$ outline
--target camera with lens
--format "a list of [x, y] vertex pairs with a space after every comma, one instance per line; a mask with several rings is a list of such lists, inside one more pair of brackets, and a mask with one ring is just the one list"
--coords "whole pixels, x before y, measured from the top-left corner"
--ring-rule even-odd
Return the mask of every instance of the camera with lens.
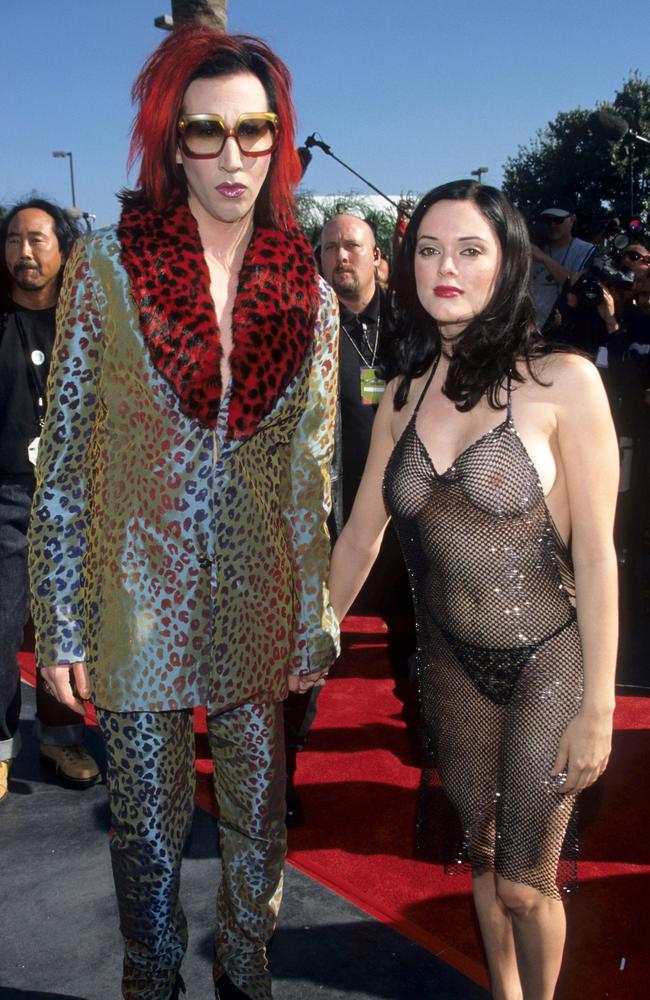
[[624, 232], [618, 232], [599, 245], [591, 259], [587, 269], [571, 290], [578, 300], [578, 305], [588, 308], [597, 307], [604, 297], [604, 289], [630, 289], [636, 278], [633, 272], [622, 264], [623, 254], [630, 242], [630, 237]]

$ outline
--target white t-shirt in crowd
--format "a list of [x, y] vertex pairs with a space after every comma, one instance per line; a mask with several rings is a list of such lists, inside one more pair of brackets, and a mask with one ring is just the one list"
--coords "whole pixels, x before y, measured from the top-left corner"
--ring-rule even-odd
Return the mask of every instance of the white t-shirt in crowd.
[[[530, 288], [531, 296], [536, 307], [538, 328], [542, 328], [548, 318], [561, 290], [561, 286], [548, 272], [543, 263], [532, 261]], [[556, 261], [571, 273], [581, 270], [586, 264], [594, 249], [594, 245], [574, 237], [570, 244], [556, 248], [542, 247], [544, 253]]]

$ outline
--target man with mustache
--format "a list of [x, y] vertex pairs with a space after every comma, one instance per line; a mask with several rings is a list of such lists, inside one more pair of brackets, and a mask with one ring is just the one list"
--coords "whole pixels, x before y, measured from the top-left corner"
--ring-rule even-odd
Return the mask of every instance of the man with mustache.
[[336, 293], [339, 300], [341, 323], [339, 358], [341, 440], [339, 476], [336, 481], [339, 502], [337, 510], [335, 485], [335, 507], [338, 531], [348, 517], [360, 482], [369, 448], [372, 425], [383, 387], [379, 379], [370, 375], [380, 361], [390, 328], [387, 305], [377, 283], [377, 271], [380, 255], [371, 226], [361, 218], [342, 214], [334, 217], [325, 225], [321, 237], [322, 274]]
[[[332, 538], [338, 537], [351, 512], [367, 459], [375, 414], [384, 389], [384, 382], [379, 373], [382, 363], [390, 364], [389, 353], [394, 323], [388, 295], [378, 282], [378, 269], [382, 258], [374, 230], [368, 222], [354, 215], [338, 214], [327, 222], [321, 234], [321, 265], [323, 275], [337, 294], [340, 311], [339, 369], [339, 406], [335, 455], [332, 479], [333, 499]], [[405, 719], [413, 721], [413, 687], [409, 674], [408, 660], [415, 648], [413, 611], [408, 579], [397, 539], [390, 525], [385, 534], [380, 555], [352, 610], [358, 614], [377, 614], [385, 620], [388, 629], [387, 640], [391, 668], [396, 682], [395, 693], [405, 704]]]
[[[32, 199], [15, 205], [0, 222], [0, 276], [2, 300], [0, 306], [0, 802], [8, 794], [11, 765], [20, 748], [20, 680], [17, 656], [29, 610], [29, 592], [27, 558], [27, 530], [35, 482], [34, 470], [40, 426], [45, 410], [45, 388], [55, 330], [56, 306], [65, 260], [78, 232], [60, 208], [42, 199]], [[38, 671], [37, 675], [35, 736], [40, 742], [41, 759], [65, 783], [79, 788], [92, 784], [100, 774], [96, 763], [82, 745], [84, 726], [82, 718], [48, 694]]]
[[[387, 295], [378, 282], [378, 267], [382, 258], [372, 226], [362, 218], [347, 214], [337, 214], [326, 223], [321, 234], [321, 272], [338, 296], [340, 315], [339, 364], [339, 389], [335, 454], [332, 472], [333, 511], [329, 523], [331, 537], [335, 541], [351, 511], [369, 451], [374, 418], [385, 385], [377, 370], [385, 357], [393, 326]], [[408, 660], [414, 649], [414, 629], [410, 587], [396, 536], [390, 526], [385, 534], [380, 555], [351, 613], [380, 615], [387, 624], [388, 650], [395, 682], [395, 694], [405, 703], [404, 716], [410, 722], [413, 718], [413, 686], [409, 678]], [[285, 739], [287, 758], [287, 825], [296, 827], [304, 822], [304, 811], [293, 782], [296, 766], [296, 753], [303, 748], [315, 711], [319, 688], [305, 694], [290, 693], [285, 703]]]

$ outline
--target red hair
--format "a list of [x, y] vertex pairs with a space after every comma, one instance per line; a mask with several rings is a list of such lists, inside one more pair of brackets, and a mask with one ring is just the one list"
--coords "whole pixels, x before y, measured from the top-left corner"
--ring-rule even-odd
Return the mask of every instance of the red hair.
[[256, 76], [264, 87], [271, 110], [279, 116], [279, 139], [271, 158], [268, 175], [256, 202], [255, 217], [258, 224], [284, 228], [293, 220], [293, 191], [301, 177], [301, 166], [295, 147], [295, 110], [291, 97], [291, 76], [286, 66], [261, 39], [243, 35], [226, 35], [201, 25], [187, 24], [173, 31], [149, 57], [133, 85], [132, 96], [138, 108], [133, 126], [128, 163], [129, 170], [140, 159], [138, 186], [154, 209], [162, 211], [169, 202], [187, 194], [183, 171], [176, 165], [177, 124], [186, 90], [193, 80], [247, 72]]

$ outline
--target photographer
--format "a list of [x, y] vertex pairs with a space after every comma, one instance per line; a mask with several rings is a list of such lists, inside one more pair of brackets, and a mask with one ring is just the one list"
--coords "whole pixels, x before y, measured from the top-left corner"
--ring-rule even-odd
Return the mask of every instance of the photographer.
[[646, 305], [650, 288], [650, 254], [646, 240], [634, 229], [614, 235], [597, 248], [587, 270], [567, 283], [555, 311], [556, 325], [546, 326], [546, 338], [567, 344], [588, 354], [599, 367], [610, 403], [621, 449], [621, 480], [615, 532], [619, 557], [627, 566], [624, 586], [629, 587], [629, 593], [639, 595], [645, 588], [645, 576], [639, 561], [648, 524], [646, 499], [650, 485], [650, 308]]
[[628, 289], [614, 289], [611, 295], [613, 305], [610, 322], [616, 325], [610, 342], [608, 379], [612, 387], [610, 397], [614, 419], [621, 441], [621, 492], [616, 532], [618, 548], [626, 565], [625, 577], [622, 581], [631, 626], [648, 616], [647, 595], [650, 584], [647, 557], [650, 534], [650, 512], [647, 501], [650, 484], [650, 313], [645, 305], [650, 278], [650, 255], [648, 239], [635, 236], [622, 253], [622, 262], [635, 277]]
[[589, 355], [601, 370], [609, 396], [616, 425], [620, 435], [636, 437], [647, 420], [644, 404], [645, 393], [650, 384], [650, 314], [644, 306], [645, 286], [650, 280], [650, 254], [644, 240], [637, 233], [619, 232], [596, 250], [587, 270], [567, 282], [545, 331], [547, 339], [565, 343]]
[[641, 303], [645, 294], [644, 288], [650, 279], [650, 253], [646, 241], [636, 236], [621, 253], [621, 262], [633, 275], [633, 282], [625, 288], [614, 288], [608, 296], [609, 323], [613, 333], [608, 350], [611, 375], [618, 394], [614, 416], [622, 432], [634, 437], [645, 434], [649, 416], [646, 406], [647, 391], [650, 386], [650, 315]]
[[619, 219], [611, 219], [602, 229], [599, 235], [602, 239], [595, 248], [586, 269], [567, 279], [544, 330], [546, 338], [564, 343], [587, 354], [603, 371], [608, 368], [609, 346], [613, 347], [614, 353], [622, 354], [624, 350], [621, 337], [622, 310], [634, 287], [636, 274], [627, 265], [625, 254], [629, 252], [635, 257], [628, 234], [621, 230]]
[[594, 245], [572, 235], [577, 216], [566, 208], [552, 207], [541, 213], [532, 229], [531, 240], [532, 266], [531, 270], [530, 291], [536, 310], [539, 330], [543, 329], [549, 320], [565, 283], [585, 267], [594, 250]]

